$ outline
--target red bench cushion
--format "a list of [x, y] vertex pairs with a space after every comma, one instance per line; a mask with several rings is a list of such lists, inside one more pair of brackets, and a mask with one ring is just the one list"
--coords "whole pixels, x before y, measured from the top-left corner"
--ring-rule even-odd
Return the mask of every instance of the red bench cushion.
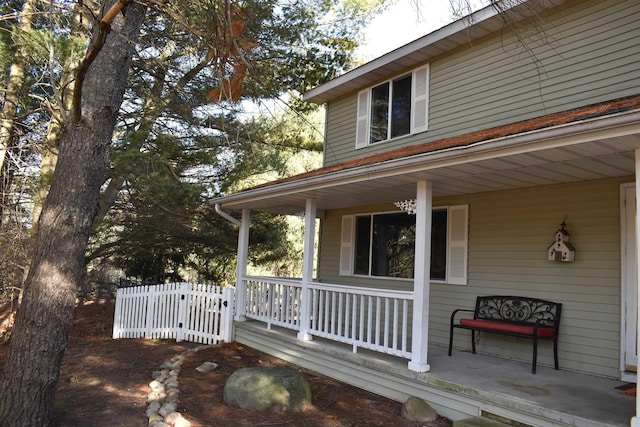
[[[529, 326], [512, 324], [495, 321], [486, 320], [464, 319], [464, 318], [460, 320], [460, 325], [471, 328], [497, 332], [521, 334], [524, 335], [529, 335], [533, 336], [534, 332], [534, 326]], [[550, 328], [538, 328], [538, 337], [553, 337], [555, 333], [554, 329]]]

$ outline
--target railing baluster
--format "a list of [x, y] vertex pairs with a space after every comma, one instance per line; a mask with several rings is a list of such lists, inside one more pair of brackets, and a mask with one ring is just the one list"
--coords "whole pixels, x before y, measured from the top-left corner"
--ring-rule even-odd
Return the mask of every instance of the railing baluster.
[[337, 335], [340, 336], [344, 336], [348, 335], [343, 331], [343, 311], [344, 309], [343, 302], [345, 295], [343, 292], [340, 292], [338, 296], [338, 306], [336, 327], [337, 329]]
[[404, 300], [403, 309], [403, 320], [402, 324], [403, 326], [402, 333], [402, 353], [407, 352], [407, 339], [408, 317], [408, 300]]
[[367, 310], [367, 343], [373, 343], [372, 335], [373, 329], [372, 323], [373, 317], [373, 297], [369, 295], [368, 299]]
[[384, 298], [385, 303], [384, 318], [383, 339], [383, 346], [387, 348], [389, 347], [389, 306], [390, 306], [389, 302], [389, 298]]
[[324, 294], [324, 305], [325, 303], [324, 310], [324, 323], [323, 330], [325, 333], [329, 333], [330, 323], [330, 305], [329, 301], [332, 293], [331, 291], [325, 291]]
[[364, 323], [365, 309], [365, 295], [361, 295], [360, 298], [360, 308], [359, 329], [359, 333], [358, 340], [363, 343], [365, 342], [364, 333], [364, 329], [365, 321]]
[[398, 340], [397, 342], [398, 336], [398, 299], [396, 298], [394, 299], [393, 318], [393, 322], [392, 320], [393, 328], [393, 336], [391, 348], [395, 350], [396, 349], [398, 349]]

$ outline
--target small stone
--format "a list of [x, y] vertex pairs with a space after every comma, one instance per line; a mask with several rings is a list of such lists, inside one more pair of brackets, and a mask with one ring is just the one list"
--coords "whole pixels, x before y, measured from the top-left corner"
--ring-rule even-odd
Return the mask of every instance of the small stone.
[[242, 356], [238, 355], [231, 357], [236, 360], [241, 360], [242, 358]]
[[160, 367], [163, 369], [167, 369], [171, 368], [172, 364], [173, 363], [169, 361], [165, 361]]
[[204, 363], [195, 369], [199, 372], [209, 372], [218, 369], [219, 365], [213, 362], [204, 362]]
[[160, 402], [156, 400], [150, 403], [145, 414], [149, 419], [152, 415], [157, 414], [157, 413], [161, 406]]
[[149, 383], [149, 387], [153, 390], [159, 389], [164, 387], [162, 383], [161, 382], [157, 380], [154, 380]]
[[178, 395], [177, 391], [171, 395], [168, 395], [166, 399], [165, 398], [165, 403], [176, 403], [177, 405], [179, 395]]
[[177, 408], [177, 403], [173, 403], [169, 402], [171, 403], [166, 403], [159, 409], [158, 414], [164, 417], [171, 413], [176, 412]]
[[164, 421], [163, 417], [156, 413], [157, 414], [151, 414], [153, 415], [149, 416], [149, 423], [150, 427], [153, 423], [161, 422], [165, 422]]
[[162, 393], [152, 392], [151, 394], [150, 392], [147, 398], [147, 402], [151, 402], [160, 400], [165, 399], [163, 398], [167, 396], [166, 395], [163, 391]]
[[174, 424], [176, 420], [177, 420], [183, 417], [182, 416], [179, 412], [174, 412], [170, 414], [168, 414], [165, 418], [165, 422], [169, 424]]
[[408, 398], [406, 402], [402, 405], [401, 415], [403, 418], [411, 421], [424, 422], [429, 422], [437, 419], [437, 413], [428, 403], [417, 397], [413, 396]]
[[191, 427], [191, 423], [187, 420], [184, 418], [179, 418], [173, 425], [173, 427]]
[[165, 422], [170, 425], [174, 427], [188, 427], [192, 424], [187, 420], [181, 414], [177, 412], [173, 412], [165, 417]]
[[158, 379], [162, 375], [161, 371], [153, 371], [152, 376], [153, 379]]

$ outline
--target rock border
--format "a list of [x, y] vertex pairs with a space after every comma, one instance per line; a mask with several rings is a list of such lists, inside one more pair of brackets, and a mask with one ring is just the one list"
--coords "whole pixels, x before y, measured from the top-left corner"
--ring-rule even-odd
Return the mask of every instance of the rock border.
[[177, 413], [179, 392], [178, 385], [178, 377], [182, 367], [183, 362], [190, 356], [199, 351], [220, 346], [222, 344], [209, 344], [186, 350], [167, 361], [162, 364], [159, 371], [155, 371], [151, 374], [153, 379], [149, 384], [151, 391], [148, 395], [147, 400], [148, 406], [145, 414], [148, 418], [149, 427], [190, 427], [191, 423], [178, 412]]

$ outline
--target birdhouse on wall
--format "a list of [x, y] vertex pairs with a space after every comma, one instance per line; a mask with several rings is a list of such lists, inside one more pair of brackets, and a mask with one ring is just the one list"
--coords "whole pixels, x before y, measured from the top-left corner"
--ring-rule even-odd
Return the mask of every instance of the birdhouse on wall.
[[571, 262], [575, 261], [575, 249], [569, 242], [569, 234], [566, 230], [566, 223], [563, 222], [560, 229], [556, 233], [556, 240], [548, 247], [548, 260], [552, 261]]

